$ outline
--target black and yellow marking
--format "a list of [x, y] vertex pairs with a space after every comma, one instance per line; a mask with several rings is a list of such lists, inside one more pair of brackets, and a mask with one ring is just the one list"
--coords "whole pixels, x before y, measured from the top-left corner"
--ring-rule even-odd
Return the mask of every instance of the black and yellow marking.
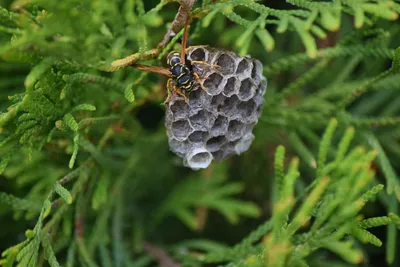
[[[177, 52], [170, 52], [167, 57], [167, 64], [170, 66], [171, 78], [168, 82], [168, 95], [167, 99], [171, 98], [170, 97], [170, 91], [172, 90], [183, 97], [186, 103], [188, 102], [187, 94], [193, 90], [195, 81], [200, 85], [203, 90], [207, 90], [201, 83], [202, 79], [200, 78], [198, 74], [191, 69], [191, 64], [187, 65], [181, 61], [181, 54]], [[173, 82], [176, 84], [172, 85], [172, 83]]]
[[183, 77], [183, 76], [187, 74], [185, 71], [185, 68], [182, 66], [180, 66], [180, 74], [175, 78], [178, 80]]
[[181, 63], [180, 54], [179, 52], [173, 51], [174, 52], [170, 52], [167, 57], [167, 64], [172, 67], [173, 67], [177, 64], [180, 64]]

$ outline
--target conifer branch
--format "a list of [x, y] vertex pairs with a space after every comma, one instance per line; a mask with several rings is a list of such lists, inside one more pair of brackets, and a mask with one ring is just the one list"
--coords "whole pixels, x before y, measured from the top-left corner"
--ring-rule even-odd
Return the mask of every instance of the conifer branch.
[[190, 15], [190, 11], [196, 0], [181, 0], [181, 4], [175, 17], [171, 24], [170, 28], [165, 35], [163, 39], [157, 46], [157, 48], [152, 49], [143, 53], [136, 53], [122, 59], [113, 61], [110, 65], [104, 65], [99, 68], [104, 71], [108, 71], [112, 72], [132, 65], [138, 62], [142, 61], [156, 58], [170, 42], [172, 36], [175, 35], [184, 28], [187, 19]]
[[[16, 0], [11, 5], [13, 12], [0, 7], [0, 98], [2, 108], [0, 118], [0, 183], [5, 192], [0, 192], [1, 221], [9, 231], [4, 236], [16, 244], [1, 253], [0, 266], [51, 266], [150, 266], [154, 263], [169, 266], [200, 266], [205, 264], [235, 266], [306, 266], [319, 263], [322, 251], [328, 249], [338, 258], [350, 263], [360, 263], [365, 255], [364, 243], [380, 247], [379, 259], [394, 262], [398, 245], [396, 239], [400, 224], [398, 204], [400, 189], [396, 160], [400, 157], [399, 133], [400, 48], [393, 47], [399, 28], [395, 21], [400, 11], [399, 1], [341, 0], [329, 1], [287, 0], [288, 5], [263, 3], [254, 0], [205, 0], [194, 6], [195, 0], [163, 0], [155, 4], [144, 0], [128, 0], [121, 3], [99, 0], [95, 4], [82, 0], [78, 6], [70, 1]], [[248, 153], [216, 164], [209, 174], [184, 170], [169, 151], [162, 121], [163, 108], [157, 105], [165, 95], [164, 79], [156, 75], [125, 67], [143, 60], [161, 61], [182, 37], [184, 25], [188, 17], [194, 29], [189, 38], [259, 59], [268, 80], [268, 88], [258, 124], [254, 129], [255, 138]], [[227, 232], [233, 241], [248, 232], [244, 239], [231, 247], [223, 237]], [[370, 227], [387, 227], [387, 238], [378, 231], [371, 232]], [[194, 232], [204, 228], [209, 239], [197, 238]], [[376, 204], [369, 206], [369, 216], [365, 220], [363, 207], [376, 199]], [[377, 209], [388, 210], [388, 216], [374, 217]], [[204, 92], [204, 101], [217, 101], [209, 92]], [[20, 228], [35, 219], [33, 230]], [[218, 243], [212, 239], [216, 228], [220, 234]], [[26, 240], [21, 241], [17, 234], [24, 231]], [[257, 81], [251, 89], [260, 90]], [[278, 189], [270, 199], [271, 188]], [[228, 147], [236, 140], [225, 140]], [[138, 52], [114, 62], [133, 51]], [[227, 77], [237, 79], [236, 72]], [[217, 38], [206, 41], [210, 34]], [[279, 146], [274, 156], [271, 149]], [[14, 220], [19, 223], [7, 228]], [[247, 88], [235, 86], [241, 92]], [[172, 115], [179, 113], [181, 106]]]

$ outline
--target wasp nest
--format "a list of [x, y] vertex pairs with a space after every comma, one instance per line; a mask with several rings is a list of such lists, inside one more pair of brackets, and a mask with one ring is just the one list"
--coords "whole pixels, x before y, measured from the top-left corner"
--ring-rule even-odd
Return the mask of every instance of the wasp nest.
[[189, 102], [187, 105], [181, 96], [174, 94], [166, 105], [166, 126], [170, 149], [184, 160], [184, 165], [194, 169], [207, 168], [213, 159], [219, 161], [235, 154], [240, 154], [248, 150], [254, 138], [252, 130], [262, 112], [263, 98], [267, 85], [267, 80], [262, 74], [262, 64], [258, 60], [247, 57], [241, 57], [233, 52], [220, 50], [205, 46], [196, 46], [188, 49], [187, 54], [189, 61], [201, 61], [214, 65], [220, 66], [219, 68], [203, 64], [193, 63], [193, 70], [202, 78], [202, 82], [207, 91], [203, 90], [197, 83], [188, 97]]

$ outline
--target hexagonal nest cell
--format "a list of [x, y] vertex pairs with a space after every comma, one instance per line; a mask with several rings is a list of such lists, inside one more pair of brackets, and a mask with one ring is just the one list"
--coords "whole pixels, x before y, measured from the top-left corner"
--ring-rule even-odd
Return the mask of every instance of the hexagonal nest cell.
[[216, 63], [220, 67], [219, 71], [225, 75], [227, 74], [231, 74], [235, 73], [236, 66], [236, 62], [235, 61], [230, 55], [225, 53], [221, 53]]
[[236, 93], [237, 89], [237, 85], [236, 87], [237, 82], [235, 77], [231, 77], [229, 78], [228, 78], [225, 85], [223, 89], [223, 94], [228, 97], [229, 97]]
[[241, 100], [246, 101], [252, 98], [253, 97], [255, 92], [255, 88], [251, 79], [250, 78], [246, 78], [246, 79], [242, 81], [240, 86], [238, 96]]
[[237, 68], [236, 72], [237, 74], [241, 74], [245, 72], [250, 72], [248, 71], [252, 70], [252, 67], [247, 59], [244, 59], [240, 61]]
[[191, 133], [192, 133], [194, 129], [191, 126], [187, 120], [180, 120], [176, 121], [171, 124], [171, 130], [174, 137], [178, 140], [186, 140]]
[[221, 93], [222, 88], [220, 88], [220, 85], [223, 78], [220, 74], [216, 73], [212, 73], [203, 84], [206, 89], [207, 89], [207, 93], [212, 95], [216, 95]]
[[242, 153], [248, 150], [254, 138], [252, 131], [257, 122], [263, 108], [264, 96], [267, 85], [267, 80], [262, 74], [262, 65], [258, 60], [248, 57], [243, 58], [233, 52], [220, 50], [206, 46], [194, 46], [187, 49], [188, 61], [202, 61], [209, 64], [193, 64], [193, 69], [203, 80], [204, 87], [208, 88], [205, 92], [200, 85], [195, 83], [193, 90], [188, 96], [189, 104], [185, 103], [180, 95], [173, 96], [166, 105], [166, 115], [165, 122], [170, 150], [183, 159], [183, 164], [195, 170], [206, 168], [211, 164], [212, 160], [221, 161], [233, 155]]
[[206, 54], [207, 56], [206, 49], [205, 51], [203, 47], [196, 47], [198, 48], [191, 49], [189, 53], [191, 60], [196, 61], [207, 61]]

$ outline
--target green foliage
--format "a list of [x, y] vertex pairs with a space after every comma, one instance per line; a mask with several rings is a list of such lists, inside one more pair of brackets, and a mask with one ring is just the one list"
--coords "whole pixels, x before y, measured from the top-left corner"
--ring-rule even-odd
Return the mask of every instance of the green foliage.
[[258, 207], [251, 203], [239, 200], [233, 198], [234, 195], [243, 191], [243, 185], [239, 183], [226, 183], [226, 171], [218, 167], [213, 170], [212, 180], [205, 180], [198, 176], [193, 178], [189, 178], [180, 184], [176, 185], [176, 189], [173, 190], [161, 206], [159, 212], [160, 216], [157, 220], [161, 220], [169, 214], [173, 214], [183, 222], [191, 229], [198, 229], [196, 215], [189, 210], [194, 207], [200, 207], [218, 211], [232, 224], [238, 223], [240, 217], [245, 216], [256, 217], [260, 214]]
[[[249, 152], [216, 164], [201, 172], [190, 171], [182, 166], [180, 159], [168, 152], [168, 144], [162, 120], [166, 78], [130, 67], [134, 63], [165, 66], [165, 57], [171, 50], [180, 48], [178, 43], [183, 34], [181, 17], [186, 10], [178, 6], [191, 1], [124, 0], [110, 1], [0, 0], [0, 220], [4, 230], [0, 231], [1, 266], [144, 266], [180, 264], [184, 266], [224, 265], [229, 266], [322, 266], [322, 261], [339, 266], [365, 263], [371, 266], [398, 265], [400, 180], [398, 171], [400, 166], [400, 46], [399, 1], [347, 0], [318, 1], [302, 0], [272, 1], [235, 0], [213, 0], [193, 1], [189, 39], [192, 45], [210, 45], [249, 55], [262, 61], [268, 84], [264, 109], [255, 130], [255, 139]], [[178, 34], [171, 38], [168, 28], [173, 27]], [[24, 241], [19, 235], [25, 231]]]
[[[310, 186], [306, 190], [309, 194], [294, 198], [294, 191], [295, 180], [299, 178], [298, 159], [293, 159], [283, 179], [283, 192], [273, 205], [273, 214], [271, 220], [242, 241], [241, 245], [222, 250], [218, 253], [212, 252], [198, 257], [199, 262], [208, 263], [233, 261], [233, 265], [268, 266], [298, 266], [306, 263], [305, 258], [318, 249], [325, 248], [334, 252], [347, 261], [354, 264], [359, 263], [363, 260], [363, 252], [354, 245], [357, 239], [363, 243], [369, 243], [379, 247], [383, 244], [378, 238], [366, 229], [374, 227], [396, 223], [395, 216], [376, 217], [360, 221], [359, 213], [366, 203], [383, 189], [383, 185], [370, 186], [375, 174], [369, 167], [376, 155], [375, 151], [366, 151], [359, 148], [355, 148], [348, 152], [343, 147], [351, 141], [349, 127], [339, 144], [336, 156], [320, 171], [323, 175]], [[326, 158], [325, 151], [330, 145], [337, 121], [333, 118], [327, 128], [321, 142], [318, 162], [324, 162]], [[276, 152], [276, 174], [280, 175], [281, 163], [284, 150], [280, 146]], [[301, 200], [302, 204], [296, 208], [296, 204]], [[262, 242], [254, 243], [262, 237]], [[350, 170], [345, 165], [352, 166]], [[356, 239], [349, 239], [350, 235]]]
[[[237, 39], [236, 44], [242, 54], [246, 53], [250, 44], [251, 37], [254, 33], [260, 40], [265, 49], [269, 51], [273, 49], [275, 45], [275, 41], [271, 35], [265, 28], [265, 24], [273, 24], [277, 25], [277, 33], [284, 33], [289, 30], [296, 31], [303, 43], [307, 51], [307, 55], [313, 58], [317, 56], [317, 47], [312, 33], [321, 38], [325, 38], [327, 35], [326, 31], [336, 31], [340, 28], [342, 12], [353, 14], [356, 28], [360, 28], [364, 25], [364, 21], [370, 22], [369, 16], [377, 16], [389, 20], [396, 20], [399, 15], [400, 4], [389, 1], [381, 1], [387, 3], [366, 3], [370, 1], [360, 1], [358, 4], [354, 1], [347, 1], [343, 0], [324, 3], [317, 3], [306, 0], [288, 0], [287, 2], [299, 7], [307, 9], [307, 11], [303, 10], [292, 10], [287, 12], [270, 8], [252, 1], [241, 0], [227, 2], [208, 5], [202, 8], [212, 10], [203, 20], [203, 27], [207, 27], [216, 13], [220, 12], [230, 20], [246, 28], [245, 32]], [[233, 6], [244, 6], [260, 15], [257, 20], [249, 21], [233, 11]], [[317, 25], [318, 22], [324, 29]], [[194, 12], [199, 12], [203, 10], [196, 10]]]

